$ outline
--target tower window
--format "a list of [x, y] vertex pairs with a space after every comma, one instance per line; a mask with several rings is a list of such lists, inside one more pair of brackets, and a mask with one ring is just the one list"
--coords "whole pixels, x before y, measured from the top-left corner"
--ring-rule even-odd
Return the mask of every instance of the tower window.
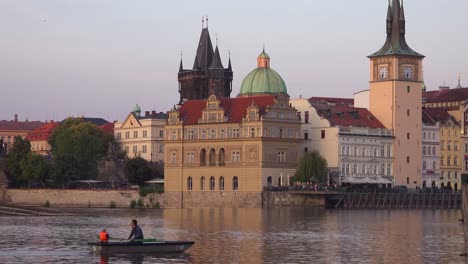
[[410, 86], [407, 86], [407, 92], [410, 93]]
[[410, 137], [410, 133], [407, 133], [407, 138], [409, 141]]
[[407, 156], [407, 161], [408, 165], [410, 162], [410, 158], [411, 157]]
[[407, 114], [408, 118], [410, 115], [410, 111], [411, 110], [407, 109]]

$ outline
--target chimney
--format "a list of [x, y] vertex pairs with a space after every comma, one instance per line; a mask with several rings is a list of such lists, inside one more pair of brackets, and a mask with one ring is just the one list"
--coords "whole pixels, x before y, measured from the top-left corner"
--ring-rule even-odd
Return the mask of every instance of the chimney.
[[18, 114], [15, 114], [14, 117], [14, 121], [17, 122], [18, 122]]
[[54, 120], [50, 120], [50, 123], [54, 123]]
[[439, 86], [439, 91], [449, 90], [451, 88], [448, 86]]
[[156, 117], [156, 111], [152, 110], [154, 111], [151, 111], [151, 115], [152, 117]]
[[145, 117], [149, 117], [150, 113], [150, 111], [145, 111]]

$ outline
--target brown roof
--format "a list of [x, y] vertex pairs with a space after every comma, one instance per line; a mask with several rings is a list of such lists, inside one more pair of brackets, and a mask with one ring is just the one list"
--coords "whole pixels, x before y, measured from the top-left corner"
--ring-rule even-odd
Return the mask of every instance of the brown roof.
[[468, 88], [457, 88], [453, 89], [447, 89], [431, 91], [424, 92], [422, 96], [426, 101], [427, 103], [442, 102], [451, 102], [462, 101], [468, 99]]
[[47, 123], [36, 129], [27, 135], [26, 138], [27, 139], [30, 141], [37, 141], [48, 140], [50, 136], [55, 129], [59, 124], [58, 122], [50, 122], [52, 123]]
[[[225, 98], [220, 98], [220, 107], [224, 109], [228, 124], [229, 123], [240, 123], [245, 116], [247, 112], [247, 108], [253, 104], [260, 108], [259, 109], [260, 114], [263, 114], [268, 106], [273, 105], [275, 101], [275, 96], [256, 96], [254, 97], [247, 97]], [[202, 117], [202, 111], [206, 108], [207, 104], [207, 100], [189, 100], [185, 101], [179, 110], [181, 119], [183, 120], [185, 124], [197, 124], [199, 119]]]
[[[445, 123], [451, 120], [454, 124], [459, 125], [459, 124], [455, 119], [455, 118], [448, 113], [447, 109], [441, 108], [423, 108], [423, 123], [425, 119], [429, 118], [430, 119], [434, 122], [438, 122]], [[425, 114], [426, 117], [424, 117]]]
[[38, 121], [17, 121], [9, 120], [11, 121], [3, 120], [1, 121], [0, 122], [0, 131], [4, 130], [17, 131], [32, 131], [38, 128], [44, 124], [46, 124], [45, 123]]
[[342, 98], [324, 97], [312, 97], [308, 99], [310, 103], [328, 103], [343, 104], [354, 105], [354, 99], [352, 98]]
[[368, 110], [365, 108], [358, 108], [345, 104], [329, 105], [331, 104], [320, 102], [322, 103], [317, 103], [311, 102], [311, 104], [316, 110], [319, 116], [328, 120], [332, 126], [353, 127], [383, 128], [385, 128], [383, 124]]

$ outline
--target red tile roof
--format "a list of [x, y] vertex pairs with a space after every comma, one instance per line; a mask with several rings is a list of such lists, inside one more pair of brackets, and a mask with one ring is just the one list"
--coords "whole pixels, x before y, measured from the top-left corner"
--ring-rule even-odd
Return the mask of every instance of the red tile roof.
[[27, 135], [26, 138], [27, 139], [30, 141], [39, 141], [48, 140], [50, 136], [53, 133], [54, 129], [60, 124], [57, 122], [50, 122], [52, 123], [47, 123], [36, 129]]
[[344, 104], [330, 105], [326, 102], [318, 103], [311, 102], [312, 105], [316, 110], [319, 116], [328, 120], [332, 126], [353, 127], [383, 128], [385, 128], [383, 124], [369, 111], [365, 108], [357, 108], [349, 105], [345, 103]]
[[[263, 114], [268, 106], [273, 105], [275, 101], [275, 96], [256, 96], [252, 97], [220, 98], [220, 107], [224, 109], [228, 124], [229, 123], [240, 123], [247, 113], [247, 109], [250, 105], [254, 104], [258, 106], [260, 114]], [[190, 101], [185, 101], [179, 110], [180, 116], [185, 124], [197, 124], [199, 119], [202, 117], [202, 111], [206, 108], [207, 104], [207, 100], [188, 100]]]
[[38, 128], [44, 124], [46, 124], [45, 123], [38, 121], [12, 121], [4, 120], [0, 121], [0, 131], [4, 130], [17, 131], [32, 131]]
[[462, 101], [468, 99], [468, 88], [457, 88], [453, 89], [447, 89], [431, 91], [424, 92], [422, 96], [426, 101], [427, 103], [442, 102], [449, 102]]
[[109, 133], [113, 135], [114, 133], [114, 123], [109, 122], [105, 124], [98, 127], [103, 131]]
[[[451, 120], [454, 124], [458, 125], [459, 124], [455, 119], [454, 117], [449, 114], [445, 108], [423, 108], [423, 114], [424, 114], [429, 118], [433, 120], [433, 122], [439, 122], [443, 123], [447, 122]], [[423, 116], [423, 120], [424, 122], [424, 118]]]
[[354, 99], [352, 98], [342, 98], [324, 97], [312, 97], [308, 99], [310, 103], [328, 103], [343, 104], [354, 105]]

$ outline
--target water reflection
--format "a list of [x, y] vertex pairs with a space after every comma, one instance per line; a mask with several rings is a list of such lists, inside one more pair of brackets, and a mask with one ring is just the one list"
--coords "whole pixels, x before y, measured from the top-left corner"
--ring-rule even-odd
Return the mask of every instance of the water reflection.
[[[0, 263], [181, 263], [415, 263], [462, 263], [463, 259], [458, 256], [463, 250], [462, 227], [458, 224], [459, 212], [438, 210], [392, 210], [330, 211], [322, 209], [283, 208], [266, 210], [256, 209], [231, 209], [133, 210], [110, 209], [100, 210], [83, 210], [81, 216], [47, 217], [0, 217], [0, 238], [7, 243], [0, 243]], [[137, 218], [144, 231], [146, 237], [153, 237], [163, 240], [195, 240], [195, 245], [185, 253], [171, 256], [139, 255], [114, 255], [106, 257], [97, 256], [89, 253], [86, 242], [95, 239], [101, 228], [106, 227], [112, 237], [126, 238], [129, 232], [128, 221], [132, 218]]]

